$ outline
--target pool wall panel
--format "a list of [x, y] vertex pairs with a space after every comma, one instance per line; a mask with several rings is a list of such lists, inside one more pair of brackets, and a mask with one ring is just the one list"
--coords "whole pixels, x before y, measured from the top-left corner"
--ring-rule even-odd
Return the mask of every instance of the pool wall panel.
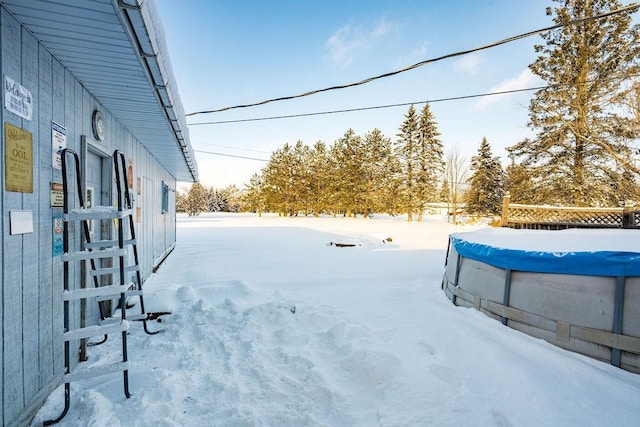
[[[633, 372], [640, 372], [640, 351], [637, 347], [640, 334], [640, 277], [627, 277], [625, 283], [622, 330], [621, 335], [613, 335], [616, 288], [616, 277], [516, 271], [512, 271], [508, 291], [505, 295], [507, 270], [490, 265], [485, 262], [461, 256], [459, 261], [455, 246], [451, 243], [443, 279], [443, 291], [457, 306], [474, 307], [495, 319], [500, 319], [508, 326], [534, 337], [542, 339], [560, 347], [609, 363], [614, 363], [612, 347], [620, 348], [620, 367]], [[616, 339], [633, 340], [632, 344], [613, 344]], [[628, 345], [631, 351], [625, 351], [624, 345]]]

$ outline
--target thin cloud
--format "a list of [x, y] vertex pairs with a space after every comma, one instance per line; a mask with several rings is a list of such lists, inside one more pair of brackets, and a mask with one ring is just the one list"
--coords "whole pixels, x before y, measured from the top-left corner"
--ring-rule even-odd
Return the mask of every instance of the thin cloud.
[[[488, 92], [499, 92], [520, 89], [535, 86], [539, 82], [539, 78], [532, 73], [527, 67], [517, 76], [513, 78], [505, 80], [489, 89]], [[476, 103], [476, 107], [484, 107], [508, 99], [513, 95], [509, 94], [505, 94], [503, 95], [487, 96], [482, 98]]]
[[482, 62], [480, 55], [476, 54], [469, 54], [471, 55], [466, 55], [457, 60], [454, 64], [454, 70], [457, 72], [472, 75], [476, 73], [480, 66]]
[[325, 46], [328, 49], [331, 60], [336, 64], [343, 67], [348, 66], [358, 52], [371, 48], [375, 42], [391, 32], [393, 25], [383, 17], [371, 28], [366, 28], [362, 26], [355, 27], [348, 24], [340, 28], [326, 41]]
[[425, 60], [430, 44], [429, 40], [425, 40], [420, 47], [415, 49], [407, 55], [399, 57], [395, 64], [395, 68], [403, 68], [414, 63]]

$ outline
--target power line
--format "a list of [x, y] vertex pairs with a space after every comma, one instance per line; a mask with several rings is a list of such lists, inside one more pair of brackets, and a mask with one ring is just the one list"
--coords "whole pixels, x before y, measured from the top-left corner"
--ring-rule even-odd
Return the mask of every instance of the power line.
[[252, 152], [266, 154], [271, 154], [271, 152], [260, 150], [256, 150], [252, 149], [230, 146], [214, 144], [212, 145], [207, 145], [203, 148], [209, 148], [214, 147], [225, 148], [234, 150]]
[[265, 159], [249, 157], [234, 155], [215, 152], [200, 150], [194, 150], [194, 152], [197, 152], [207, 154], [223, 156], [228, 157], [244, 159], [251, 160], [266, 162], [269, 160]]
[[393, 76], [435, 62], [484, 50], [542, 33], [566, 26], [600, 19], [626, 12], [630, 12], [635, 9], [634, 13], [640, 6], [637, 2], [632, 4], [607, 12], [591, 17], [576, 19], [562, 24], [558, 24], [511, 37], [482, 46], [463, 51], [456, 52], [438, 57], [422, 61], [401, 69], [365, 79], [360, 81], [347, 84], [334, 86], [310, 91], [296, 95], [275, 98], [253, 103], [233, 106], [212, 110], [199, 111], [186, 114], [188, 116], [220, 112], [235, 109], [252, 107], [274, 102], [304, 97], [320, 93], [362, 85], [380, 79]]
[[320, 112], [304, 113], [287, 115], [263, 117], [244, 119], [217, 121], [188, 123], [188, 126], [205, 125], [223, 124], [258, 121], [292, 118], [323, 115], [351, 112], [390, 108], [414, 105], [428, 104], [434, 103], [457, 100], [469, 99], [481, 97], [500, 95], [551, 88], [558, 85], [550, 85], [548, 86], [542, 86], [509, 90], [494, 92], [442, 98], [413, 102], [400, 103], [366, 107], [361, 107], [349, 109], [333, 110]]

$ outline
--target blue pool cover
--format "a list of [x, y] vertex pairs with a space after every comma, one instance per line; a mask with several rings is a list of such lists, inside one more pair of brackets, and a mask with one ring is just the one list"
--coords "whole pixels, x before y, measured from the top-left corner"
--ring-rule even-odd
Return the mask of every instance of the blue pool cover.
[[479, 243], [473, 243], [455, 236], [450, 236], [451, 242], [457, 253], [462, 256], [500, 268], [519, 271], [598, 276], [626, 277], [635, 276], [640, 276], [640, 253], [615, 251], [581, 252], [546, 252], [499, 248]]

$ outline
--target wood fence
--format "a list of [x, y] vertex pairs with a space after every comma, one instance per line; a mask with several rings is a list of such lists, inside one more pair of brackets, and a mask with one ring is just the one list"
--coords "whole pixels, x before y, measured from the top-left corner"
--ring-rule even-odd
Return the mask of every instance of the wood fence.
[[503, 206], [501, 222], [502, 227], [552, 230], [570, 228], [640, 228], [640, 210], [636, 210], [636, 205], [628, 203], [623, 207], [597, 208], [571, 207], [541, 206], [518, 204], [510, 204], [510, 194], [507, 192], [503, 200]]

